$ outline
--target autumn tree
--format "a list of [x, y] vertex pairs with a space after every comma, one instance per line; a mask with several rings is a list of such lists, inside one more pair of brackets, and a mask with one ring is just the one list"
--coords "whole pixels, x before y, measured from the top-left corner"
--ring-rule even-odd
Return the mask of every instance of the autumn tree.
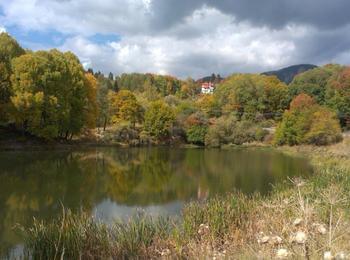
[[327, 107], [318, 105], [313, 98], [305, 94], [300, 94], [291, 101], [290, 109], [284, 113], [282, 122], [279, 125], [276, 131], [275, 138], [275, 143], [279, 145], [287, 144], [291, 145], [308, 144], [325, 145], [337, 142], [341, 140], [341, 129], [335, 113]]
[[183, 98], [194, 98], [199, 94], [200, 94], [201, 89], [199, 84], [198, 84], [191, 78], [187, 78], [182, 84], [179, 92], [178, 92], [180, 97]]
[[253, 120], [260, 115], [267, 119], [272, 118], [278, 119], [281, 115], [287, 106], [288, 96], [288, 87], [274, 76], [270, 76], [249, 74], [237, 74], [230, 77], [218, 86], [214, 94], [215, 100], [221, 108], [221, 112], [225, 115], [226, 114], [235, 113], [239, 118], [243, 118]]
[[10, 78], [12, 73], [11, 62], [12, 59], [17, 57], [23, 55], [25, 52], [15, 39], [12, 38], [9, 34], [5, 33], [0, 33], [0, 123], [3, 123], [7, 121], [7, 114], [6, 112], [9, 108], [8, 103], [9, 105], [10, 97], [13, 93]]
[[334, 73], [327, 83], [325, 97], [326, 95], [325, 104], [337, 112], [338, 116], [341, 121], [342, 126], [350, 127], [350, 67], [345, 67], [336, 73]]
[[85, 84], [87, 92], [87, 99], [86, 120], [86, 126], [91, 129], [96, 127], [96, 122], [99, 115], [99, 113], [97, 99], [98, 86], [97, 81], [93, 74], [89, 73], [88, 72], [85, 76]]
[[[28, 53], [12, 60], [12, 65], [13, 73], [11, 77], [13, 92], [11, 99], [13, 109], [11, 115], [21, 129], [32, 134], [46, 138], [51, 138], [62, 137], [67, 138], [79, 133], [86, 121], [87, 93], [87, 89], [83, 67], [76, 56], [70, 52], [64, 53], [54, 50], [48, 51], [41, 51]], [[27, 111], [20, 116], [23, 110]]]
[[111, 103], [112, 111], [112, 121], [113, 123], [117, 123], [121, 121], [126, 121], [130, 122], [134, 127], [136, 123], [142, 122], [143, 118], [143, 108], [138, 102], [135, 96], [131, 91], [126, 90], [122, 90], [117, 93], [113, 95], [112, 96]]
[[151, 103], [148, 109], [145, 114], [145, 121], [144, 125], [145, 131], [149, 133], [153, 137], [160, 139], [168, 136], [171, 128], [175, 120], [175, 115], [173, 110], [166, 104], [162, 101], [156, 101]]

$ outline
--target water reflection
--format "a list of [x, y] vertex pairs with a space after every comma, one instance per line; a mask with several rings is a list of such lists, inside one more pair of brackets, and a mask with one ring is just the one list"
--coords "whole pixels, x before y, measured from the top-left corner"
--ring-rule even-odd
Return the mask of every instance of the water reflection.
[[89, 150], [51, 152], [0, 152], [0, 243], [3, 251], [20, 243], [19, 237], [11, 228], [16, 224], [29, 225], [34, 217], [41, 219], [50, 219], [61, 213], [62, 205], [76, 211], [82, 208], [106, 221], [110, 221], [116, 217], [125, 217], [130, 215], [138, 208], [144, 209], [147, 213], [155, 215], [178, 214], [181, 210], [183, 204], [192, 199], [198, 199], [203, 200], [215, 194], [222, 194], [237, 188], [248, 194], [257, 191], [264, 194], [271, 189], [271, 184], [287, 176], [307, 174], [312, 170], [305, 160], [290, 157], [269, 150], [259, 149], [216, 150], [158, 148], [126, 149], [101, 148]]

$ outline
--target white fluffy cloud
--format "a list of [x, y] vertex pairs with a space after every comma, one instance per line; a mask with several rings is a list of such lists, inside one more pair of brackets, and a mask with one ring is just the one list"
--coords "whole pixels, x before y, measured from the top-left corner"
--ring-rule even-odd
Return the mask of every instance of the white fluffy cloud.
[[[205, 7], [195, 12], [181, 24], [175, 27], [166, 35], [159, 35], [155, 37], [151, 35], [124, 36], [119, 42], [114, 42], [98, 45], [82, 37], [75, 37], [70, 39], [63, 45], [62, 49], [75, 51], [85, 64], [102, 71], [106, 65], [112, 71], [117, 73], [130, 72], [153, 72], [167, 74], [175, 74], [182, 77], [193, 76], [197, 77], [205, 75], [211, 72], [226, 74], [239, 71], [254, 71], [258, 69], [271, 69], [288, 63], [295, 49], [294, 39], [303, 36], [306, 32], [299, 28], [290, 27], [282, 31], [272, 31], [266, 27], [260, 28], [253, 28], [245, 23], [234, 24], [231, 17], [223, 14], [215, 9]], [[293, 37], [288, 36], [292, 30], [299, 32]], [[180, 37], [188, 34], [194, 37]], [[205, 26], [204, 32], [201, 25]]]
[[[185, 1], [167, 0], [39, 0], [0, 0], [4, 15], [0, 18], [0, 22], [6, 26], [16, 26], [26, 31], [58, 31], [67, 37], [63, 45], [55, 47], [75, 52], [80, 58], [84, 65], [105, 72], [111, 71], [115, 73], [132, 72], [149, 72], [173, 74], [182, 77], [192, 76], [199, 77], [213, 72], [225, 75], [234, 72], [259, 72], [297, 63], [314, 63], [319, 64], [335, 61], [347, 63], [350, 58], [350, 36], [348, 37], [350, 29], [340, 12], [338, 18], [334, 18], [327, 28], [317, 15], [307, 15], [308, 10], [304, 10], [301, 17], [289, 17], [288, 7], [294, 10], [297, 6], [279, 5], [271, 6], [275, 1], [269, 0], [262, 8], [261, 17], [250, 17], [248, 4], [239, 0], [220, 0], [216, 1], [202, 0]], [[88, 37], [97, 33], [119, 35], [121, 40], [99, 43]], [[321, 5], [316, 0], [311, 0], [306, 8], [311, 10], [313, 5], [322, 10], [322, 5], [330, 6], [323, 0]], [[335, 0], [334, 7], [341, 6], [344, 0]], [[332, 25], [338, 25], [337, 29], [330, 29]], [[284, 8], [279, 14], [277, 8]], [[275, 26], [280, 19], [280, 26]], [[236, 9], [242, 10], [238, 14]], [[271, 14], [269, 10], [276, 10]]]
[[6, 32], [6, 28], [0, 25], [0, 33]]

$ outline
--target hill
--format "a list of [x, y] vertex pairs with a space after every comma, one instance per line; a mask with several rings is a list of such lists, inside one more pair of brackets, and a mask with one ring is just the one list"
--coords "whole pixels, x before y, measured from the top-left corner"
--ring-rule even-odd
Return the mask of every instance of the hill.
[[297, 74], [302, 73], [309, 70], [316, 68], [317, 66], [310, 64], [299, 64], [301, 65], [296, 65], [280, 69], [280, 70], [265, 72], [261, 74], [266, 75], [274, 75], [278, 77], [279, 79], [287, 84], [289, 84], [294, 78]]
[[223, 80], [225, 79], [221, 77], [220, 74], [215, 75], [214, 72], [211, 76], [207, 76], [199, 79], [196, 81], [197, 83], [210, 82], [215, 83], [219, 83]]

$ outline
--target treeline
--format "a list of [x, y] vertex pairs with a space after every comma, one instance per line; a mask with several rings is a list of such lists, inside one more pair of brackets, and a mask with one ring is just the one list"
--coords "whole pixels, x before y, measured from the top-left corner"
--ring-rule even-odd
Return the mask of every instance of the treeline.
[[[321, 145], [332, 143], [341, 140], [341, 130], [349, 127], [350, 103], [350, 68], [338, 65], [327, 65], [299, 74], [288, 86], [274, 76], [251, 74], [235, 74], [223, 80], [218, 76], [219, 82], [213, 95], [201, 95], [200, 85], [192, 79], [181, 80], [170, 76], [134, 73], [115, 76], [111, 73], [106, 76], [91, 69], [85, 71], [77, 57], [70, 52], [64, 53], [57, 50], [34, 52], [22, 49], [16, 41], [4, 32], [0, 37], [0, 78], [0, 121], [2, 125], [11, 125], [24, 132], [47, 139], [68, 138], [88, 131], [102, 142], [118, 142], [134, 144], [185, 142], [201, 145], [218, 146], [225, 144], [239, 144], [255, 141], [268, 141], [273, 143], [294, 145], [306, 143]], [[277, 131], [273, 137], [271, 129], [277, 126]]]

